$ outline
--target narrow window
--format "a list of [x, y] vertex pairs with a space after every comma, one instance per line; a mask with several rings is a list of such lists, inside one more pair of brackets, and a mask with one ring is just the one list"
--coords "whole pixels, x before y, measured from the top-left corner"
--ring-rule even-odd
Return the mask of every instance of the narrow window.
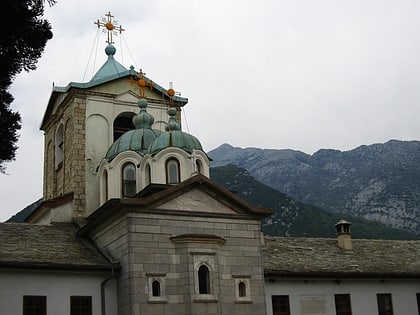
[[92, 315], [92, 297], [90, 296], [71, 296], [70, 301], [70, 315]]
[[46, 296], [23, 296], [23, 315], [46, 315], [47, 313], [46, 306], [47, 308], [46, 300], [47, 300]]
[[197, 159], [196, 162], [196, 169], [197, 173], [202, 174], [203, 172], [202, 162], [201, 161]]
[[133, 113], [122, 113], [114, 120], [113, 125], [113, 129], [114, 133], [113, 134], [114, 142], [123, 134], [126, 132], [135, 128], [132, 122], [132, 118], [136, 115]]
[[168, 159], [166, 163], [166, 172], [167, 184], [176, 184], [180, 182], [180, 177], [179, 162], [177, 159], [171, 158], [172, 159]]
[[152, 295], [153, 297], [157, 297], [161, 296], [161, 291], [160, 282], [156, 280], [155, 279], [152, 283]]
[[377, 294], [377, 295], [378, 315], [393, 315], [393, 311], [391, 294]]
[[336, 315], [350, 315], [352, 314], [351, 309], [351, 305], [350, 294], [335, 294], [335, 301]]
[[210, 294], [210, 276], [208, 267], [204, 265], [201, 265], [198, 270], [199, 293], [200, 294]]
[[63, 160], [64, 156], [64, 127], [61, 123], [56, 132], [55, 139], [55, 165], [56, 169], [61, 167], [62, 165]]
[[241, 281], [240, 283], [239, 281], [238, 288], [238, 293], [239, 297], [246, 297], [246, 287], [245, 283]]
[[290, 315], [289, 295], [273, 295], [272, 298], [272, 303], [273, 315]]
[[150, 164], [147, 164], [145, 168], [145, 186], [149, 185], [151, 182], [151, 169]]
[[105, 203], [108, 199], [108, 174], [107, 170], [104, 170], [102, 179], [103, 183], [102, 185], [103, 193], [102, 191], [103, 200]]
[[132, 163], [128, 163], [123, 166], [122, 175], [122, 193], [123, 197], [133, 197], [136, 193], [136, 169], [134, 164]]

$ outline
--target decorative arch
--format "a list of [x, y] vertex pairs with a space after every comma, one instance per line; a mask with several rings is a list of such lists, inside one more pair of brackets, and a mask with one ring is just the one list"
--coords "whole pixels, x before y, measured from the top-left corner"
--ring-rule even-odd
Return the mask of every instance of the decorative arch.
[[85, 139], [86, 155], [86, 159], [91, 159], [94, 166], [98, 165], [103, 157], [103, 153], [107, 152], [108, 149], [112, 143], [112, 135], [111, 137], [112, 127], [111, 129], [112, 122], [109, 121], [107, 117], [101, 114], [95, 113], [96, 114], [91, 114], [86, 117], [85, 126], [86, 135]]
[[101, 160], [98, 171], [102, 175], [105, 168], [108, 172], [108, 198], [122, 198], [124, 189], [123, 180], [123, 169], [126, 164], [129, 163], [133, 164], [135, 167], [135, 172], [136, 192], [138, 192], [140, 187], [139, 183], [142, 181], [142, 171], [139, 171], [139, 166], [142, 162], [142, 158], [137, 152], [131, 151], [125, 151], [120, 153], [113, 159], [110, 162], [105, 159]]

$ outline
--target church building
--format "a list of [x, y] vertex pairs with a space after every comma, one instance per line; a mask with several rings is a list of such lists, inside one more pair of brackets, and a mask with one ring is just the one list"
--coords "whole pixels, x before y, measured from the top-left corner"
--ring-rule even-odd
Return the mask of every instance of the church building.
[[16, 250], [9, 288], [23, 293], [10, 296], [0, 294], [0, 305], [4, 306], [6, 296], [13, 314], [31, 314], [45, 314], [36, 309], [48, 309], [48, 314], [265, 314], [264, 275], [261, 254], [261, 219], [270, 214], [270, 210], [251, 206], [229, 191], [209, 179], [210, 160], [197, 138], [181, 130], [181, 111], [189, 100], [179, 96], [171, 88], [166, 89], [132, 67], [127, 69], [114, 58], [116, 51], [112, 41], [113, 31], [117, 29], [109, 12], [106, 22], [96, 22], [108, 30], [107, 60], [88, 83], [71, 82], [65, 87], [54, 86], [40, 127], [45, 133], [43, 202], [26, 218], [26, 222], [9, 228], [9, 233], [21, 230], [10, 250]]
[[[66, 87], [53, 86], [40, 127], [44, 134], [44, 165], [43, 196], [22, 223], [0, 223], [0, 310], [1, 314], [124, 315], [160, 314], [164, 315], [233, 314], [243, 315], [340, 314], [362, 314], [354, 301], [364, 296], [352, 294], [362, 289], [372, 300], [368, 307], [370, 314], [394, 314], [379, 311], [389, 310], [390, 294], [399, 291], [406, 295], [405, 303], [393, 299], [395, 314], [406, 314], [420, 307], [420, 262], [413, 252], [420, 250], [419, 241], [391, 243], [395, 246], [382, 248], [386, 241], [376, 243], [352, 241], [348, 222], [339, 222], [337, 226], [338, 241], [268, 237], [262, 234], [262, 220], [272, 214], [272, 210], [252, 205], [210, 179], [211, 160], [196, 137], [182, 130], [181, 112], [189, 99], [180, 96], [171, 88], [166, 89], [134, 67], [126, 68], [116, 60], [112, 35], [123, 28], [115, 25], [109, 12], [97, 25], [107, 30], [106, 62], [87, 83], [70, 82]], [[369, 257], [381, 258], [385, 250], [391, 250], [385, 258], [389, 263], [370, 270]], [[360, 248], [375, 246], [375, 251], [360, 252]], [[407, 258], [403, 265], [392, 252]]]

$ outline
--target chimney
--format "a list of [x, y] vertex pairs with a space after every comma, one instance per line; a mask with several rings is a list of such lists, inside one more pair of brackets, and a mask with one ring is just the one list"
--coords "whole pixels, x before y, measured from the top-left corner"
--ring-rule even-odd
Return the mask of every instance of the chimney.
[[346, 250], [352, 250], [352, 246], [351, 231], [350, 227], [351, 223], [344, 220], [340, 220], [339, 222], [335, 224], [337, 234], [338, 246], [339, 247]]

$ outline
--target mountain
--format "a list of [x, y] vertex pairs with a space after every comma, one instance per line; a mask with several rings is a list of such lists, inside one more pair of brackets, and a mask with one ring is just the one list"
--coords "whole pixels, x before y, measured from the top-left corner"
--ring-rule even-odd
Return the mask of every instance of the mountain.
[[254, 148], [237, 148], [225, 143], [207, 154], [213, 159], [212, 167], [232, 164], [245, 169], [258, 181], [303, 203], [313, 205], [325, 211], [330, 212], [362, 217], [371, 220], [380, 222], [394, 228], [413, 232], [420, 235], [420, 142], [392, 140], [382, 144], [364, 145], [348, 151], [322, 149], [310, 155], [300, 151], [285, 149], [281, 150]]
[[274, 213], [263, 221], [263, 230], [266, 235], [277, 236], [291, 236], [298, 237], [302, 236], [313, 237], [335, 237], [335, 225], [339, 220], [344, 219], [352, 223], [352, 234], [354, 238], [381, 239], [416, 239], [420, 237], [412, 233], [390, 228], [380, 223], [353, 216], [326, 212], [314, 206], [309, 205], [297, 202], [287, 195], [259, 182], [250, 175], [248, 171], [233, 165], [216, 167], [211, 168], [211, 178], [230, 190], [235, 192], [242, 198], [255, 205], [273, 209]]

